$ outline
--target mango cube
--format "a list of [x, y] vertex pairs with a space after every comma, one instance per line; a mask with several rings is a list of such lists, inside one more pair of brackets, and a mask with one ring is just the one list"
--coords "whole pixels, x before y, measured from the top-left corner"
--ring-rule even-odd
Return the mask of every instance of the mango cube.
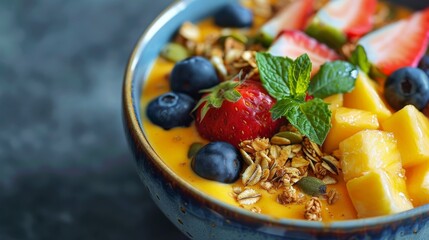
[[343, 98], [344, 100], [343, 94], [334, 94], [336, 95], [332, 95], [323, 99], [324, 101], [325, 102], [329, 104], [328, 108], [332, 111], [336, 110], [338, 108], [343, 106]]
[[358, 132], [362, 130], [369, 129], [378, 129], [379, 127], [378, 119], [376, 114], [366, 111], [341, 107], [338, 107], [333, 113], [331, 122], [332, 126], [323, 145], [324, 151], [329, 153], [338, 148], [340, 142]]
[[394, 174], [390, 174], [380, 169], [377, 169], [366, 174], [348, 181], [346, 185], [350, 197], [359, 218], [379, 216], [397, 213], [414, 208], [407, 196], [407, 191], [404, 178]]
[[375, 170], [380, 169], [399, 172], [402, 171], [401, 157], [397, 145], [396, 140], [391, 132], [390, 133], [378, 130], [363, 130], [340, 142], [339, 147], [341, 154], [341, 165], [343, 174], [346, 181], [359, 177]]
[[344, 106], [350, 108], [365, 110], [376, 114], [380, 122], [386, 119], [391, 116], [391, 112], [386, 106], [376, 88], [373, 82], [365, 73], [359, 72], [359, 74], [355, 84], [355, 88], [349, 93], [344, 94]]
[[406, 182], [407, 184], [407, 188], [409, 195], [413, 202], [414, 206], [420, 206], [429, 203], [429, 162], [407, 169], [406, 174], [407, 178]]
[[398, 142], [398, 147], [402, 157], [402, 163], [404, 167], [408, 168], [425, 162], [429, 162], [429, 119], [412, 105], [408, 105], [381, 123], [382, 129], [386, 131], [393, 132]]

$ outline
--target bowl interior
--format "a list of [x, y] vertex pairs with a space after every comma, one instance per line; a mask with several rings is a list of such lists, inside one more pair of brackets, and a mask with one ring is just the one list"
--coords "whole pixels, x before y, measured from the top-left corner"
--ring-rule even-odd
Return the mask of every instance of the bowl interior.
[[[126, 102], [124, 107], [130, 109], [131, 116], [127, 116], [135, 123], [133, 127], [132, 131], [137, 131], [139, 136], [143, 136], [142, 142], [148, 140], [144, 138], [144, 132], [140, 118], [141, 114], [140, 98], [142, 91], [143, 84], [149, 73], [154, 61], [165, 44], [169, 41], [179, 28], [183, 22], [188, 21], [196, 22], [209, 16], [227, 2], [235, 1], [233, 0], [201, 1], [203, 0], [183, 0], [175, 3], [162, 13], [146, 31], [139, 40], [131, 56], [127, 67], [124, 86], [131, 88], [124, 90], [126, 98], [128, 93], [131, 99], [129, 107]], [[408, 211], [393, 215], [382, 217], [335, 222], [329, 223], [329, 228], [344, 229], [366, 228], [376, 225], [383, 225], [387, 226], [393, 223], [397, 224], [405, 220], [410, 221], [417, 220], [421, 218], [429, 218], [429, 205], [425, 205]], [[217, 200], [209, 198], [208, 200], [214, 204], [246, 216], [255, 218], [263, 222], [270, 222], [280, 225], [297, 226], [297, 227], [326, 229], [327, 225], [317, 222], [310, 222], [302, 220], [276, 219], [266, 216], [258, 214], [254, 214], [242, 209], [227, 205]], [[196, 189], [191, 187], [182, 180], [177, 178], [184, 188], [189, 188], [197, 195], [201, 194]], [[153, 158], [161, 161], [158, 156], [154, 155]], [[147, 145], [141, 143], [138, 145]]]

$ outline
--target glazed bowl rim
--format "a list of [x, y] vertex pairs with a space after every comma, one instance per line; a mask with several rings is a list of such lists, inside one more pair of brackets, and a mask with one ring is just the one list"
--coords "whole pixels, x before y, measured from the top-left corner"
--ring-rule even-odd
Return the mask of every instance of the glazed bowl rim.
[[[148, 158], [163, 174], [167, 181], [171, 182], [174, 181], [176, 186], [182, 190], [189, 193], [195, 199], [205, 199], [210, 209], [221, 209], [238, 219], [253, 219], [262, 224], [275, 225], [281, 227], [294, 227], [304, 229], [310, 229], [323, 232], [334, 230], [345, 231], [352, 229], [367, 229], [376, 226], [384, 225], [386, 226], [429, 213], [429, 204], [411, 209], [407, 211], [386, 216], [349, 220], [326, 222], [316, 222], [304, 220], [290, 219], [279, 219], [266, 215], [253, 213], [249, 211], [223, 202], [210, 196], [204, 194], [173, 172], [157, 154], [151, 146], [143, 131], [142, 127], [140, 126], [136, 109], [139, 105], [134, 102], [141, 100], [133, 98], [133, 89], [135, 86], [135, 81], [143, 81], [146, 79], [136, 79], [134, 75], [142, 52], [148, 45], [149, 41], [164, 24], [173, 19], [181, 11], [187, 7], [191, 2], [200, 0], [184, 0], [173, 2], [150, 24], [139, 38], [131, 54], [126, 67], [123, 84], [122, 95], [122, 99], [124, 119], [127, 123], [128, 131], [132, 132], [134, 137], [132, 141], [140, 148], [144, 150]], [[153, 58], [149, 64], [152, 65], [154, 60]]]

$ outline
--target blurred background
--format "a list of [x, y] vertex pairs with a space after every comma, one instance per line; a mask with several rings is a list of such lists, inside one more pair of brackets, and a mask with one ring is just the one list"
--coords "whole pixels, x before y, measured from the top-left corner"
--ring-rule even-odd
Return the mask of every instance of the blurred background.
[[128, 57], [140, 35], [150, 23], [173, 0], [55, 0], [0, 0], [0, 236], [0, 240], [43, 239], [147, 239], [185, 239], [154, 205], [137, 175], [133, 158], [128, 148], [123, 131], [121, 113], [121, 91], [123, 74]]
[[[77, 239], [186, 239], [166, 219], [153, 203], [136, 173], [134, 161], [127, 145], [123, 131], [121, 115], [121, 99], [122, 77], [129, 54], [141, 34], [150, 23], [172, 0], [36, 0], [0, 0], [0, 240]], [[428, 7], [427, 0], [407, 1], [416, 8]]]

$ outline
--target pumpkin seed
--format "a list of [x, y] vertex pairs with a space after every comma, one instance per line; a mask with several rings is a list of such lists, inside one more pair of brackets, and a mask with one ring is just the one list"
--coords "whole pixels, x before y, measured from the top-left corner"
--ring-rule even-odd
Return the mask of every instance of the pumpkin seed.
[[340, 174], [339, 173], [340, 163], [335, 157], [328, 155], [324, 156], [322, 158], [323, 161], [322, 166], [332, 173], [336, 175]]
[[225, 44], [226, 39], [231, 38], [245, 45], [248, 43], [248, 37], [243, 34], [239, 32], [232, 32], [228, 34], [226, 34], [224, 35], [219, 38], [219, 40], [221, 44]]
[[296, 132], [287, 131], [283, 131], [276, 134], [274, 135], [276, 136], [286, 138], [290, 140], [291, 144], [297, 144], [302, 142], [303, 138], [304, 137], [300, 134]]
[[196, 142], [192, 143], [188, 150], [187, 156], [189, 159], [193, 158], [196, 154], [204, 145], [203, 143], [199, 142]]
[[179, 44], [175, 43], [168, 43], [163, 49], [160, 54], [161, 54], [161, 56], [168, 60], [173, 62], [177, 62], [189, 57], [189, 54], [186, 48], [183, 46]]
[[313, 196], [317, 196], [321, 195], [326, 194], [326, 184], [321, 180], [317, 178], [309, 176], [300, 179], [296, 184], [301, 190], [302, 191], [308, 195]]
[[273, 136], [270, 141], [271, 141], [272, 144], [281, 145], [287, 145], [291, 144], [291, 141], [289, 139], [282, 137], [277, 136]]

